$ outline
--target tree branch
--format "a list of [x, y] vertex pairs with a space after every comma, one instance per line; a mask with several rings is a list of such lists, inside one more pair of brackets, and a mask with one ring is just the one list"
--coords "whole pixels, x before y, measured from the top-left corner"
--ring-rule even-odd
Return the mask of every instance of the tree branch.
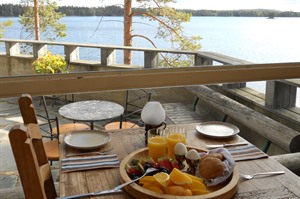
[[[145, 39], [151, 43], [156, 49], [157, 47], [153, 41], [149, 38], [143, 35], [135, 34], [134, 36], [133, 34], [131, 38], [136, 37], [140, 37]], [[159, 53], [166, 63], [168, 63], [168, 65], [172, 65], [171, 64], [165, 57], [162, 53]]]

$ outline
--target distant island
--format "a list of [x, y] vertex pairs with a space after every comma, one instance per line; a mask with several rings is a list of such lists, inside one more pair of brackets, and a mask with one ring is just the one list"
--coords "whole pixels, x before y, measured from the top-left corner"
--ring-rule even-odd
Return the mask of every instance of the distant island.
[[[300, 12], [284, 11], [272, 10], [260, 9], [238, 10], [202, 10], [182, 9], [177, 10], [192, 14], [192, 16], [200, 16], [235, 17], [266, 17], [271, 19], [277, 17], [300, 17]], [[82, 7], [64, 6], [60, 6], [58, 11], [63, 13], [67, 16], [123, 16], [123, 8], [119, 6], [94, 7]], [[9, 4], [0, 4], [0, 17], [17, 17], [23, 14], [23, 8], [21, 5]], [[138, 8], [133, 8], [133, 10], [143, 10]]]

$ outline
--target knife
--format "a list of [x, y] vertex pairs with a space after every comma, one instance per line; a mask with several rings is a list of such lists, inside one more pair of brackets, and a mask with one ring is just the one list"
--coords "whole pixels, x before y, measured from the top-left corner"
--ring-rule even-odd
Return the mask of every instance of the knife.
[[118, 190], [116, 191], [113, 189], [109, 190], [107, 190], [95, 192], [88, 193], [84, 194], [80, 194], [71, 196], [59, 197], [55, 199], [69, 199], [80, 198], [92, 196], [106, 195], [109, 194], [120, 193], [124, 192], [122, 190]]
[[249, 143], [247, 142], [238, 142], [240, 143], [225, 144], [210, 145], [206, 145], [206, 148], [215, 148], [226, 147], [235, 146], [246, 145]]

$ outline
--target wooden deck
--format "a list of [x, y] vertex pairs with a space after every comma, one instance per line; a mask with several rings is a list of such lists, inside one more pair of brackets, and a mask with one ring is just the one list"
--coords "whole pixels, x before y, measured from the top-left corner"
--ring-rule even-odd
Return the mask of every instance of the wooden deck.
[[166, 123], [172, 124], [180, 124], [193, 123], [197, 123], [214, 120], [211, 117], [207, 116], [202, 116], [197, 113], [194, 111], [188, 106], [184, 104], [180, 103], [165, 103], [163, 104], [162, 104], [165, 110], [167, 118], [166, 119]]

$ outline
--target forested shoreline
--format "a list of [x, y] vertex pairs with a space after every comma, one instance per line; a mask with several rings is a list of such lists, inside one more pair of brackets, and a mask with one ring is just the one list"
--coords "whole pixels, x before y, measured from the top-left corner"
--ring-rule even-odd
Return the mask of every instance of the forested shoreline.
[[[267, 17], [271, 18], [276, 17], [300, 17], [300, 12], [284, 11], [284, 12], [276, 10], [257, 9], [245, 10], [201, 10], [183, 9], [179, 11], [190, 13], [194, 16], [220, 16], [225, 17], [223, 16], [230, 17]], [[90, 7], [82, 7], [64, 6], [58, 7], [58, 11], [68, 16], [123, 16], [123, 8], [118, 6], [96, 7], [88, 8]], [[0, 17], [17, 17], [23, 14], [24, 9], [21, 5], [9, 4], [0, 4]], [[137, 7], [132, 9], [137, 11]], [[142, 11], [142, 9], [138, 9], [138, 10]]]

